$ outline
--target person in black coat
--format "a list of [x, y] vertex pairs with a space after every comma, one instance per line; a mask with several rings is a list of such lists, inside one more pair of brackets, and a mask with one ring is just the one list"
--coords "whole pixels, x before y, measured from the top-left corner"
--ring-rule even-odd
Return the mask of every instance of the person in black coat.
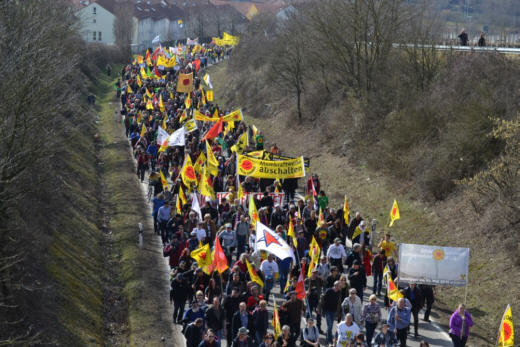
[[422, 294], [420, 288], [414, 283], [410, 283], [409, 286], [405, 290], [405, 296], [410, 302], [412, 306], [411, 312], [414, 318], [414, 336], [418, 338], [418, 327], [419, 323], [418, 318], [418, 314], [422, 307], [422, 301], [423, 303]]
[[249, 332], [247, 328], [241, 327], [238, 332], [238, 336], [233, 340], [232, 347], [254, 347], [255, 345], [253, 339], [249, 336]]
[[[232, 319], [231, 328], [232, 332], [232, 336], [230, 341], [234, 340], [237, 336], [240, 328], [245, 328], [250, 331], [252, 331], [254, 327], [253, 317], [252, 317], [251, 313], [247, 310], [247, 306], [245, 302], [241, 302], [239, 305], [239, 310], [234, 313]], [[247, 324], [243, 325], [242, 319], [247, 320]]]
[[435, 300], [434, 289], [435, 287], [431, 285], [418, 285], [421, 290], [423, 302], [421, 306], [425, 306], [426, 304], [426, 308], [424, 314], [423, 320], [427, 322], [431, 322], [429, 318], [433, 304]]
[[170, 291], [170, 303], [174, 305], [173, 322], [174, 323], [182, 324], [182, 319], [184, 312], [185, 303], [189, 292], [189, 287], [187, 283], [183, 280], [183, 275], [178, 273], [175, 280], [171, 282]]
[[348, 278], [350, 282], [350, 287], [355, 288], [359, 297], [363, 302], [363, 291], [367, 284], [367, 280], [365, 271], [363, 267], [361, 266], [359, 261], [355, 260], [352, 266], [349, 270], [348, 274]]
[[227, 341], [232, 341], [234, 337], [232, 329], [232, 322], [234, 314], [239, 310], [239, 305], [241, 301], [240, 294], [238, 288], [232, 288], [231, 295], [224, 298], [223, 304], [224, 310], [226, 314], [226, 322], [227, 338], [226, 336]]
[[184, 333], [186, 340], [186, 347], [198, 347], [202, 340], [204, 334], [202, 326], [203, 326], [203, 322], [202, 318], [198, 318], [193, 322], [189, 324], [188, 325]]

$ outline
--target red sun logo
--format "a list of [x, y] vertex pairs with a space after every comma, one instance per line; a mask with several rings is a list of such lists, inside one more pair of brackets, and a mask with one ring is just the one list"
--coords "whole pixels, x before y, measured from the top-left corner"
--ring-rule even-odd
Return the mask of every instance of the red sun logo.
[[186, 78], [182, 80], [182, 84], [185, 86], [189, 85], [190, 83], [190, 79]]
[[196, 178], [193, 166], [188, 166], [185, 171], [185, 174], [187, 178], [191, 180], [195, 180]]
[[206, 259], [206, 252], [201, 252], [200, 257], [203, 261], [204, 260]]
[[508, 341], [511, 337], [512, 333], [512, 330], [510, 324], [508, 322], [504, 322], [503, 325], [503, 329], [504, 341]]
[[394, 207], [392, 210], [392, 215], [395, 216], [396, 214], [397, 209]]
[[246, 171], [250, 171], [253, 167], [253, 163], [249, 160], [243, 160], [241, 164], [241, 168]]
[[389, 284], [389, 289], [391, 292], [395, 290], [396, 290], [395, 284], [393, 282], [389, 281], [388, 286]]

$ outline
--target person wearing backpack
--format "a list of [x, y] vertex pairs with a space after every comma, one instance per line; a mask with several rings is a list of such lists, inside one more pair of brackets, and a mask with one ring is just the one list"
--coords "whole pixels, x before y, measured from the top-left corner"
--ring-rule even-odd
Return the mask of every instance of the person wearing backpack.
[[318, 329], [314, 324], [314, 320], [312, 317], [308, 317], [306, 321], [306, 326], [302, 331], [302, 339], [301, 346], [306, 347], [318, 347], [319, 345], [319, 333]]

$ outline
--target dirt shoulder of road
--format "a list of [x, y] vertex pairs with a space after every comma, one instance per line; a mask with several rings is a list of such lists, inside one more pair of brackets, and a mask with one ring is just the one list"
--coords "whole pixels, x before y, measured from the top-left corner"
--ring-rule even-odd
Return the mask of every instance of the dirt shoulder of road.
[[[112, 90], [102, 101], [99, 127], [103, 165], [105, 207], [108, 232], [112, 234], [113, 250], [111, 263], [116, 269], [117, 282], [120, 286], [119, 291], [123, 298], [121, 303], [105, 303], [105, 305], [113, 305], [104, 311], [119, 311], [118, 304], [127, 305], [127, 327], [114, 328], [114, 334], [124, 334], [126, 338], [113, 337], [117, 344], [136, 346], [182, 346], [184, 342], [179, 333], [176, 333], [171, 322], [171, 310], [169, 302], [169, 269], [162, 254], [162, 245], [159, 237], [154, 234], [150, 207], [145, 200], [136, 173], [134, 161], [120, 117], [116, 113], [120, 106]], [[142, 223], [144, 228], [142, 247], [139, 244], [138, 223]], [[119, 324], [115, 316], [113, 324]]]

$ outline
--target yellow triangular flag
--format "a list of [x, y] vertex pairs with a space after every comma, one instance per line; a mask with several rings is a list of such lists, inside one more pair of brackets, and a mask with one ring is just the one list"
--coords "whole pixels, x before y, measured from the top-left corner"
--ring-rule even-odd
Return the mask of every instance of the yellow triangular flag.
[[206, 146], [207, 164], [208, 170], [212, 175], [216, 177], [218, 174], [218, 169], [219, 163], [214, 154], [207, 140], [206, 142]]
[[292, 218], [289, 218], [289, 222], [288, 231], [287, 235], [291, 237], [294, 247], [297, 247], [298, 245], [296, 236], [294, 230], [293, 221], [292, 223]]
[[246, 263], [247, 267], [251, 280], [252, 281], [258, 284], [262, 287], [264, 287], [264, 284], [260, 277], [258, 276], [256, 272], [252, 267], [250, 263], [246, 257]]
[[499, 347], [514, 347], [514, 329], [512, 313], [510, 305], [508, 304], [505, 312], [502, 318], [500, 325], [498, 344]]
[[170, 186], [162, 171], [163, 170], [159, 170], [160, 172], [161, 184], [162, 182], [163, 189], [168, 191], [170, 190]]
[[404, 297], [402, 293], [400, 292], [398, 288], [393, 281], [390, 275], [388, 275], [387, 292], [387, 297], [390, 299], [394, 301], [398, 301], [399, 298], [403, 298]]
[[390, 228], [393, 225], [394, 221], [400, 219], [399, 207], [398, 206], [396, 199], [394, 199], [394, 202], [390, 213], [390, 217], [391, 221], [389, 225]]
[[256, 230], [256, 222], [259, 221], [258, 212], [254, 201], [253, 194], [250, 194], [249, 204], [248, 208], [251, 225], [252, 225], [254, 230]]

